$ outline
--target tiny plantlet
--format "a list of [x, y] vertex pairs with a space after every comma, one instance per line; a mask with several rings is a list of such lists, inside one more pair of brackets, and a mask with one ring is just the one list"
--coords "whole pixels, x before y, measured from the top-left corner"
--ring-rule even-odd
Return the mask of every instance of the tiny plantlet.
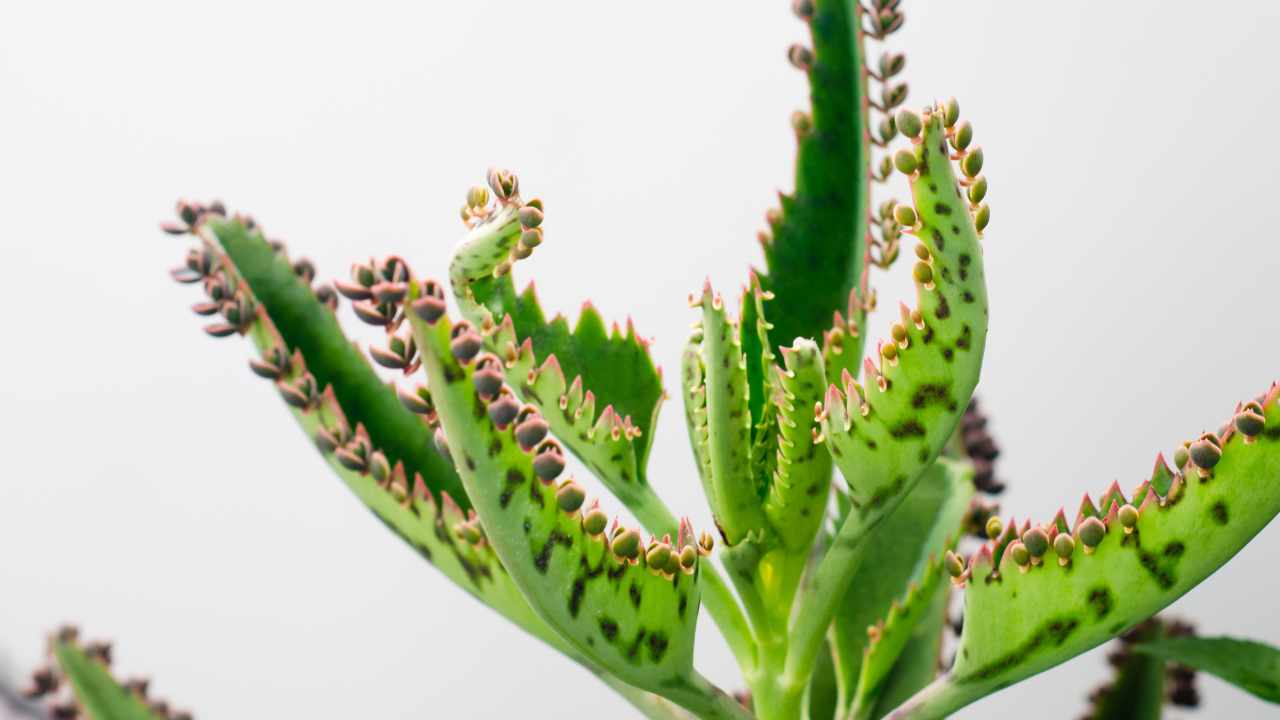
[[[1116, 678], [1080, 704], [1092, 718], [1158, 717], [1167, 703], [1195, 704], [1193, 667], [1221, 675], [1267, 701], [1280, 701], [1280, 653], [1257, 642], [1195, 637], [1184, 624], [1154, 616], [1226, 563], [1280, 512], [1280, 385], [1261, 388], [1213, 425], [1156, 455], [1151, 475], [1130, 488], [1115, 483], [1048, 518], [1001, 517], [990, 498], [1002, 489], [992, 466], [998, 451], [974, 398], [989, 327], [983, 244], [991, 218], [984, 152], [955, 98], [908, 107], [904, 55], [876, 50], [905, 20], [898, 0], [795, 0], [793, 10], [812, 38], [784, 55], [810, 82], [810, 106], [790, 118], [798, 146], [793, 192], [765, 214], [762, 271], [746, 274], [740, 295], [727, 297], [708, 284], [688, 295], [694, 329], [685, 342], [677, 386], [668, 387], [634, 328], [608, 324], [589, 303], [574, 323], [548, 313], [512, 276], [522, 260], [558, 250], [543, 231], [547, 210], [510, 171], [495, 169], [462, 196], [462, 233], [444, 278], [419, 277], [401, 257], [361, 260], [330, 283], [246, 215], [231, 213], [220, 203], [181, 202], [164, 231], [191, 241], [174, 279], [203, 290], [194, 309], [211, 337], [245, 337], [253, 347], [248, 370], [274, 391], [332, 471], [386, 527], [469, 595], [589, 671], [649, 719], [863, 720], [940, 718], [1117, 637]], [[172, 718], [102, 672], [103, 654], [87, 651], [65, 630], [52, 640], [54, 666], [37, 672], [34, 695], [68, 691], [81, 700], [58, 699], [59, 717]], [[648, 473], [658, 415], [668, 391], [683, 404], [692, 464], [716, 522], [698, 529], [666, 506]], [[695, 629], [704, 610], [741, 668], [742, 686], [720, 689], [694, 669]], [[877, 309], [872, 271], [910, 272], [918, 298], [898, 309], [887, 337], [867, 338], [867, 315]], [[385, 342], [364, 352], [343, 335], [344, 304], [358, 320], [385, 330]], [[566, 469], [570, 455], [599, 480], [610, 497], [592, 497]], [[896, 174], [906, 177], [910, 196], [890, 199], [885, 183]], [[623, 507], [639, 521], [633, 528], [615, 519]]]

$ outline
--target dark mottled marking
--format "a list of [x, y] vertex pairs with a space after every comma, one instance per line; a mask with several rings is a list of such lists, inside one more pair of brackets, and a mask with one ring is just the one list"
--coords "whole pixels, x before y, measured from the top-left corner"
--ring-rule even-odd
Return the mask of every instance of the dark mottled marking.
[[625, 564], [619, 564], [618, 566], [608, 569], [607, 574], [608, 581], [616, 581], [624, 575], [629, 566]]
[[656, 632], [649, 635], [649, 648], [651, 660], [656, 663], [660, 663], [668, 648], [669, 642], [665, 635]]
[[961, 684], [977, 681], [983, 681], [1001, 674], [1011, 668], [1021, 664], [1041, 646], [1048, 642], [1060, 647], [1079, 626], [1079, 620], [1069, 615], [1046, 623], [1017, 647], [1005, 655], [978, 669], [961, 677], [956, 678], [956, 682]]
[[625, 654], [627, 659], [635, 663], [640, 649], [647, 633], [645, 629], [641, 628], [633, 640], [631, 644], [627, 649]]
[[1228, 510], [1226, 504], [1220, 500], [1213, 505], [1211, 509], [1211, 513], [1214, 520], [1217, 524], [1222, 525], [1228, 524], [1229, 520]]
[[[902, 491], [908, 479], [906, 475], [899, 474], [895, 479], [893, 483], [887, 487], [883, 487], [873, 495], [868, 504], [870, 508], [874, 508], [878, 507]], [[846, 541], [852, 540], [854, 548], [859, 540], [846, 538]]]
[[944, 348], [942, 352], [945, 359], [949, 362], [953, 360], [954, 353], [951, 348]]
[[971, 291], [965, 289], [962, 294], [962, 300], [966, 303], [973, 303], [975, 299]]
[[951, 273], [949, 267], [943, 266], [941, 270], [941, 276], [944, 281], [951, 282]]
[[509, 469], [506, 478], [506, 484], [502, 492], [499, 497], [499, 504], [501, 509], [506, 509], [510, 503], [515, 491], [525, 480], [524, 476], [516, 469]]
[[526, 519], [523, 523], [522, 526], [524, 534], [528, 535], [531, 531], [532, 525], [530, 521]]
[[935, 192], [936, 193], [938, 189], [937, 184], [931, 181], [928, 185], [931, 192]]
[[[1139, 544], [1138, 551], [1140, 564], [1146, 571], [1154, 577], [1158, 585], [1163, 589], [1170, 589], [1176, 582], [1171, 572], [1167, 569], [1161, 567], [1155, 555], [1149, 552], [1142, 550]], [[1129, 536], [1133, 538], [1136, 534]]]
[[898, 440], [907, 437], [923, 437], [925, 434], [925, 429], [916, 419], [912, 418], [895, 425], [890, 431], [891, 435]]
[[490, 458], [496, 457], [501, 451], [503, 446], [500, 438], [495, 436], [489, 446], [487, 451]]
[[572, 547], [572, 539], [562, 533], [558, 530], [552, 530], [539, 552], [534, 555], [534, 564], [536, 568], [540, 573], [545, 574], [548, 570], [550, 558], [555, 545], [559, 544], [568, 547]]
[[952, 212], [952, 208], [948, 205], [942, 202], [937, 202], [934, 206], [934, 211], [941, 215], [950, 215]]
[[463, 379], [464, 375], [458, 371], [455, 367], [449, 364], [443, 365], [444, 378], [447, 384], [452, 384]]
[[684, 617], [687, 609], [688, 601], [687, 594], [682, 592], [680, 596], [678, 607], [678, 615], [682, 620]]
[[544, 404], [534, 388], [531, 384], [525, 383], [522, 387], [524, 396], [528, 401], [537, 405], [542, 405]]
[[483, 421], [487, 419], [487, 408], [484, 402], [479, 399], [479, 395], [477, 393], [472, 404], [473, 419], [479, 421]]
[[950, 311], [949, 304], [945, 295], [939, 293], [938, 298], [938, 304], [935, 313], [936, 317], [940, 320], [947, 319], [950, 315]]
[[945, 242], [942, 233], [936, 228], [931, 228], [931, 236], [939, 252], [944, 251], [945, 249]]
[[474, 472], [476, 470], [477, 466], [473, 458], [468, 454], [464, 453], [464, 461], [468, 469], [469, 470]]
[[972, 339], [972, 330], [968, 323], [963, 324], [961, 334], [955, 343], [957, 348], [966, 350], [970, 348]]
[[599, 620], [600, 631], [607, 641], [614, 642], [618, 633], [618, 627], [617, 623], [608, 617], [604, 617]]
[[568, 608], [572, 619], [576, 618], [581, 608], [581, 604], [585, 591], [585, 580], [580, 577], [575, 579], [572, 588]]
[[540, 482], [529, 482], [529, 490], [530, 500], [532, 504], [536, 505], [540, 508], [545, 508], [546, 501], [543, 494], [543, 484]]
[[955, 404], [950, 395], [948, 385], [937, 383], [925, 383], [920, 386], [913, 395], [911, 401], [912, 407], [916, 409], [922, 409], [931, 405], [951, 405]]
[[630, 585], [628, 590], [630, 599], [634, 607], [639, 608], [642, 599], [642, 595], [640, 589], [633, 581]]
[[1100, 621], [1110, 613], [1114, 606], [1114, 601], [1110, 589], [1104, 585], [1095, 588], [1091, 590], [1087, 598], [1089, 604], [1094, 611], [1097, 619]]
[[1163, 553], [1165, 557], [1174, 558], [1181, 557], [1185, 551], [1185, 545], [1179, 541], [1172, 541], [1165, 546]]
[[867, 447], [872, 450], [877, 450], [877, 443], [873, 439], [867, 438], [866, 443]]
[[921, 464], [925, 464], [928, 462], [930, 455], [929, 448], [922, 447], [918, 454], [918, 460]]

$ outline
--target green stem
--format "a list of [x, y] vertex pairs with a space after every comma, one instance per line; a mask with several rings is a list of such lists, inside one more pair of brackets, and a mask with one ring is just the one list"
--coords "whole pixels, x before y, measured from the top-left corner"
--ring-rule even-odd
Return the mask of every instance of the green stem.
[[701, 720], [753, 720], [753, 716], [736, 700], [695, 671], [690, 676], [676, 680], [663, 690], [666, 696], [691, 712]]
[[[753, 628], [755, 638], [761, 643], [767, 643], [771, 635], [775, 634], [766, 603], [756, 583], [761, 555], [750, 541], [744, 541], [737, 546], [723, 548], [720, 555], [722, 561], [736, 590]], [[759, 669], [763, 663], [757, 663], [753, 669]]]
[[633, 706], [648, 720], [697, 720], [694, 716], [663, 698], [630, 685], [607, 673], [597, 673], [600, 680], [611, 688]]
[[884, 720], [931, 720], [944, 718], [960, 708], [987, 694], [991, 689], [979, 683], [968, 685], [960, 685], [952, 682], [949, 674], [940, 677], [887, 715]]
[[[864, 541], [878, 524], [900, 505], [907, 493], [899, 493], [877, 508], [851, 511], [815, 572], [803, 581], [798, 595], [790, 632], [790, 642], [784, 671], [777, 680], [781, 696], [788, 699], [783, 705], [799, 707], [800, 700], [837, 607], [861, 561]], [[799, 716], [779, 714], [780, 718]]]

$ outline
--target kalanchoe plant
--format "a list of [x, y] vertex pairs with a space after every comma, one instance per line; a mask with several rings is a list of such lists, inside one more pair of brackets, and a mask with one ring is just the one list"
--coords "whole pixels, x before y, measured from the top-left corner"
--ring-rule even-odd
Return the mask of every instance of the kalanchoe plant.
[[[1237, 406], [1225, 426], [1183, 442], [1129, 493], [1116, 485], [1045, 522], [1001, 518], [981, 495], [1000, 491], [992, 466], [997, 450], [972, 399], [982, 366], [989, 314], [981, 240], [990, 219], [983, 152], [955, 99], [905, 110], [904, 56], [870, 49], [904, 22], [897, 0], [796, 0], [793, 8], [813, 39], [786, 54], [811, 83], [811, 107], [791, 117], [798, 144], [794, 191], [766, 214], [763, 268], [749, 276], [737, 307], [708, 285], [689, 296], [697, 323], [685, 347], [679, 381], [693, 458], [717, 527], [696, 531], [662, 503], [646, 471], [665, 384], [633, 328], [611, 327], [587, 304], [574, 325], [545, 313], [532, 289], [518, 291], [512, 268], [544, 245], [544, 206], [503, 169], [467, 192], [461, 214], [466, 230], [443, 279], [419, 277], [399, 256], [356, 262], [348, 277], [316, 287], [317, 269], [288, 255], [254, 220], [212, 205], [183, 202], [166, 232], [196, 239], [175, 279], [203, 286], [206, 297], [192, 309], [211, 318], [209, 335], [249, 337], [257, 350], [249, 369], [270, 383], [336, 474], [387, 527], [475, 598], [582, 665], [651, 718], [937, 718], [1132, 630], [1226, 563], [1280, 511], [1280, 387]], [[865, 319], [876, 304], [868, 272], [894, 266], [908, 237], [915, 241], [905, 254], [919, 296], [914, 308], [902, 306], [888, 336], [868, 345]], [[703, 607], [726, 640], [749, 691], [738, 701], [693, 670], [695, 627]], [[341, 296], [361, 321], [385, 329], [387, 344], [369, 350], [374, 363], [403, 375], [398, 387], [387, 385], [342, 331], [335, 312]], [[615, 496], [601, 503], [564, 472], [572, 454]], [[939, 672], [953, 596], [964, 614], [953, 662]], [[873, 189], [896, 172], [906, 176], [911, 198], [895, 202]], [[614, 500], [633, 512], [641, 527], [619, 525]], [[965, 558], [960, 544], [977, 531], [983, 542]]]

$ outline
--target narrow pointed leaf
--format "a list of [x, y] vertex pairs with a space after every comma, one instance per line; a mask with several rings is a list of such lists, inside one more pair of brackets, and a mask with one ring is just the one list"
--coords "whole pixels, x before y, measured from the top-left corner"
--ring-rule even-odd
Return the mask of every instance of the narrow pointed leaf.
[[1280, 648], [1255, 641], [1228, 637], [1180, 637], [1159, 639], [1139, 644], [1133, 648], [1136, 652], [1159, 658], [1164, 661], [1180, 663], [1214, 675], [1268, 702], [1280, 704]]
[[[772, 236], [765, 248], [766, 273], [760, 278], [765, 288], [776, 295], [771, 312], [775, 326], [769, 333], [775, 347], [789, 345], [798, 337], [817, 339], [828, 326], [832, 313], [845, 307], [851, 293], [863, 283], [870, 154], [866, 136], [864, 61], [858, 4], [844, 0], [819, 0], [812, 3], [814, 11], [807, 23], [811, 32], [812, 61], [805, 70], [810, 88], [810, 108], [803, 131], [798, 129], [794, 193], [781, 199], [781, 213], [769, 229]], [[849, 347], [850, 355], [861, 356], [860, 348]]]

